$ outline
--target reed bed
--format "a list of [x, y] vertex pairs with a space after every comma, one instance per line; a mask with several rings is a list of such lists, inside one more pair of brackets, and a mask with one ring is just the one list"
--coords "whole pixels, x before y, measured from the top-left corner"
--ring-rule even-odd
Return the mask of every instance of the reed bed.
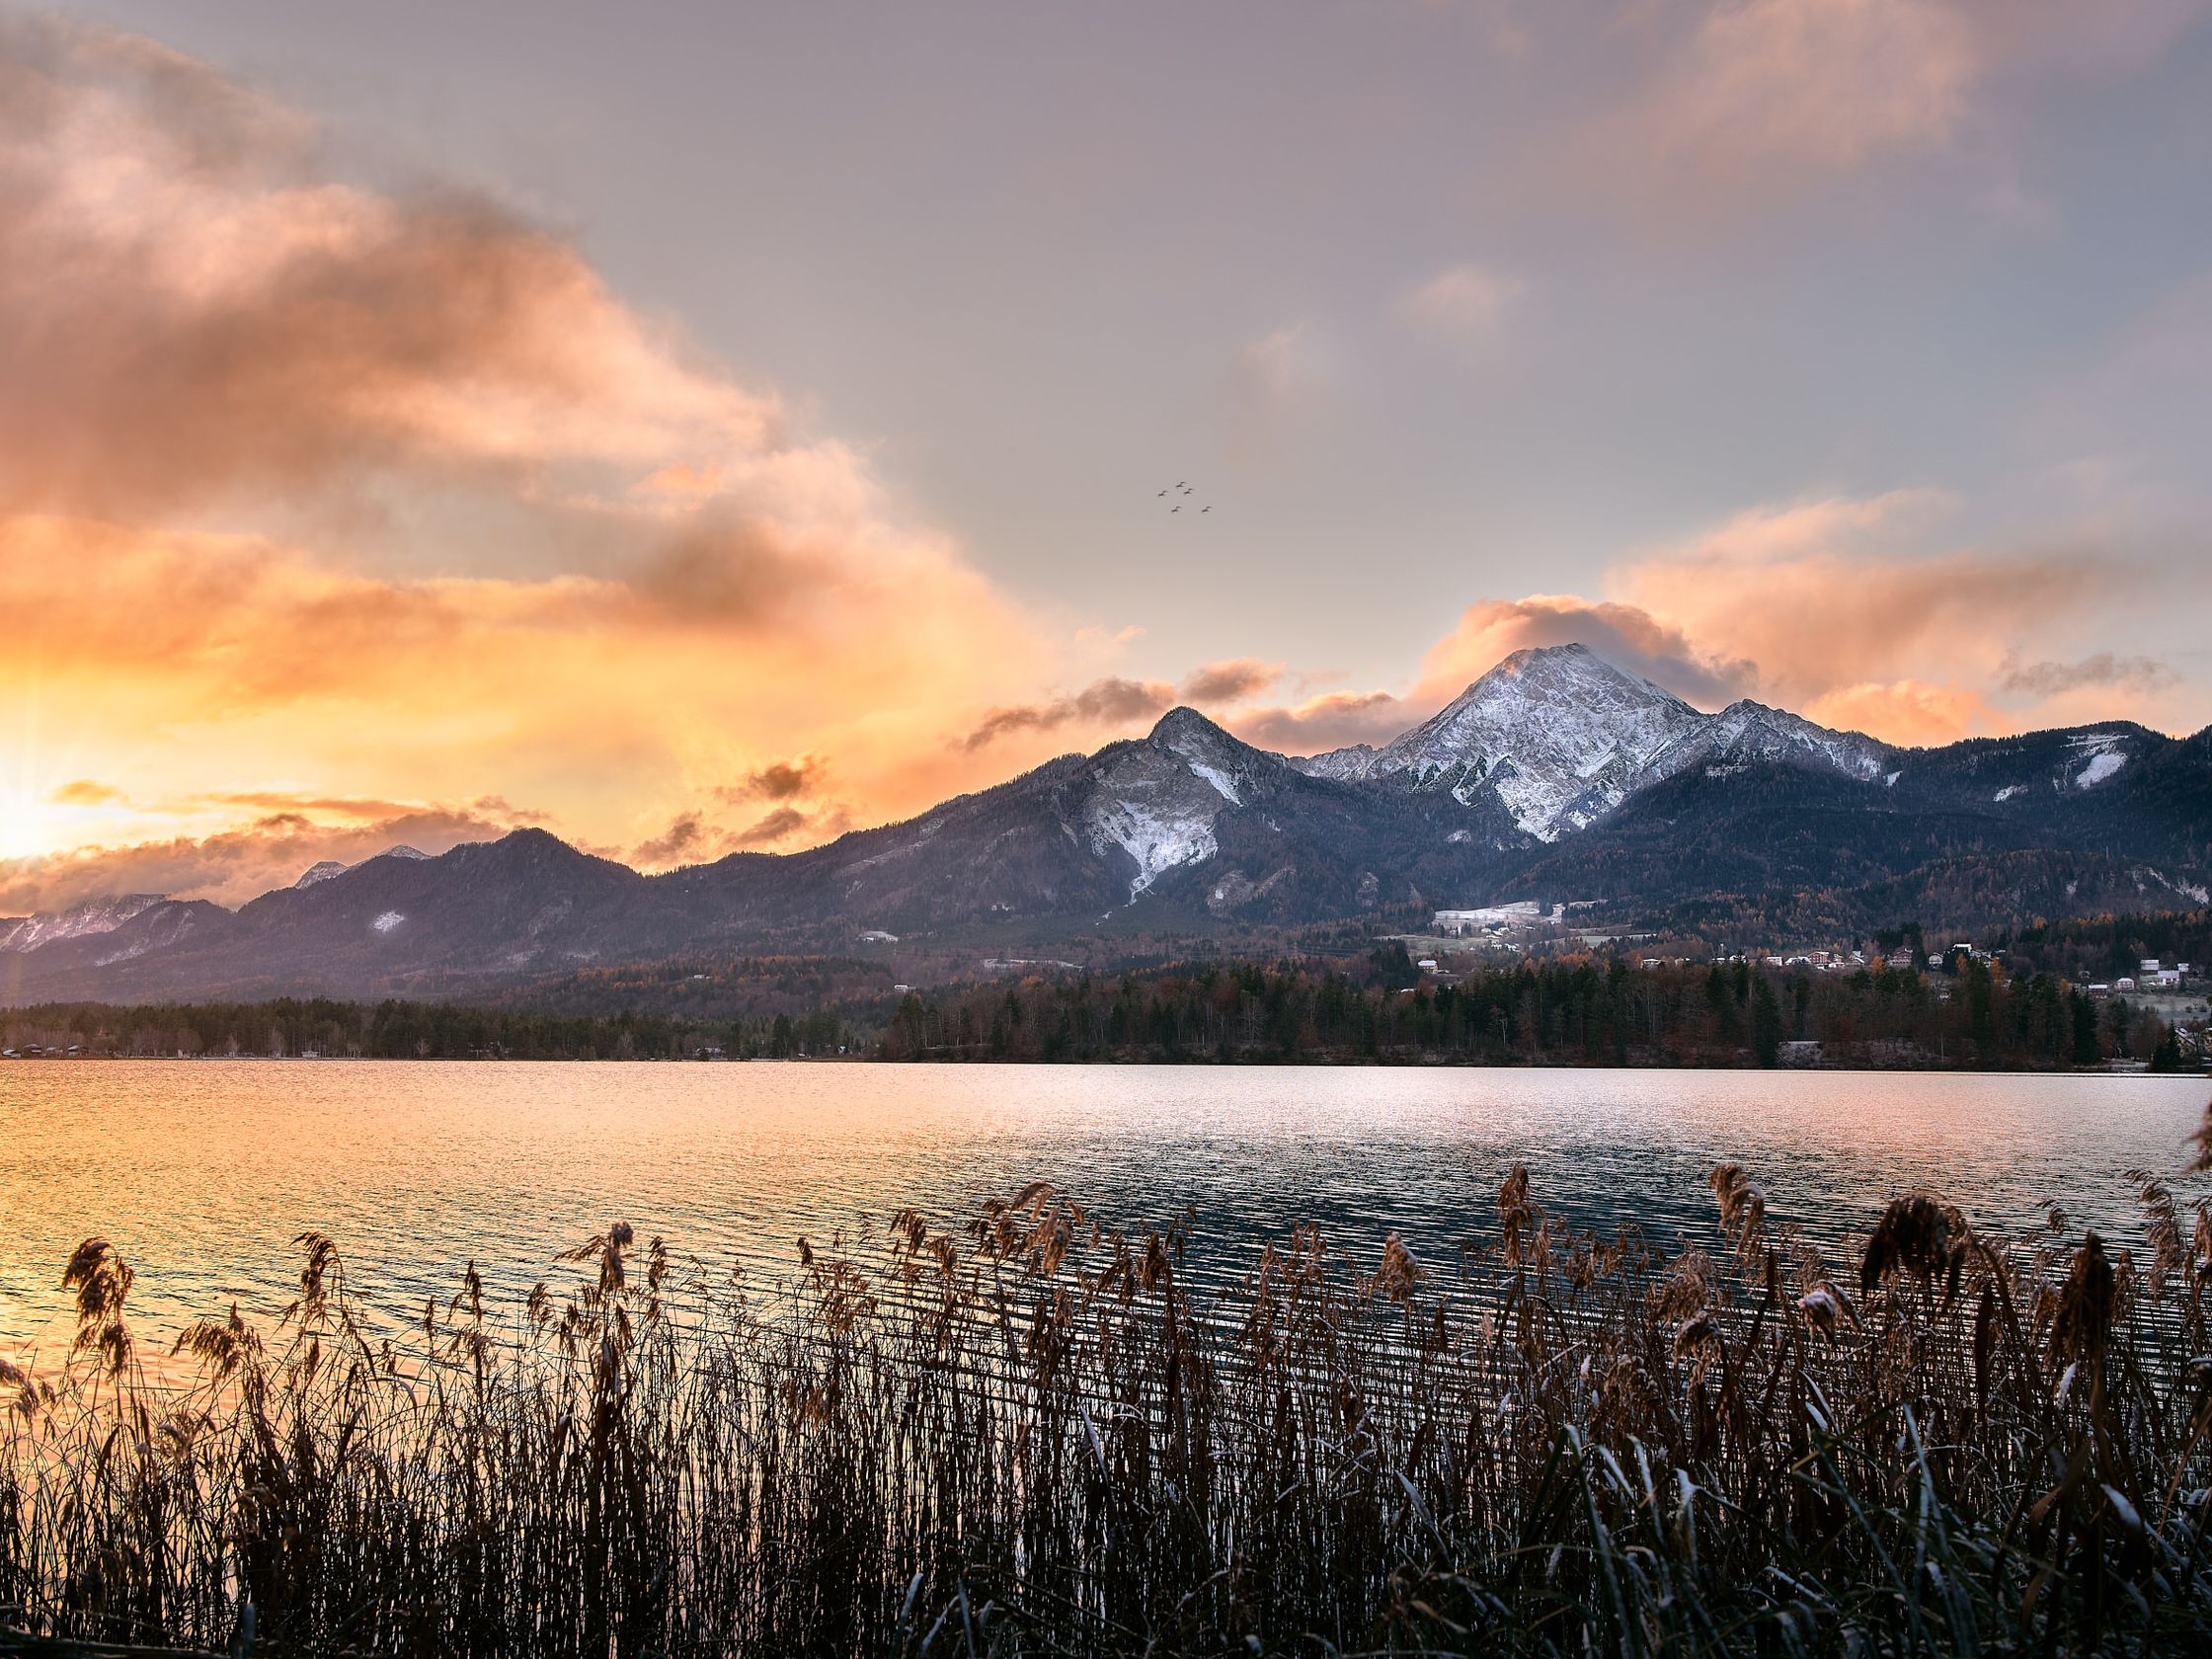
[[1991, 1238], [1936, 1193], [1906, 1193], [1838, 1260], [1775, 1222], [1743, 1169], [1714, 1170], [1715, 1224], [1704, 1246], [1665, 1253], [1631, 1230], [1600, 1238], [1546, 1213], [1520, 1168], [1474, 1214], [1456, 1259], [1420, 1263], [1395, 1236], [1349, 1254], [1312, 1226], [1254, 1249], [1243, 1277], [1205, 1293], [1189, 1288], [1190, 1225], [1123, 1233], [1042, 1182], [947, 1227], [911, 1211], [837, 1243], [798, 1241], [789, 1281], [764, 1292], [729, 1282], [617, 1224], [579, 1246], [517, 1311], [498, 1315], [475, 1275], [403, 1327], [374, 1324], [331, 1239], [303, 1236], [299, 1299], [266, 1327], [232, 1312], [186, 1330], [169, 1355], [142, 1354], [128, 1325], [129, 1266], [91, 1238], [63, 1273], [79, 1318], [75, 1348], [50, 1375], [7, 1369], [13, 1427], [0, 1458], [0, 1623], [42, 1635], [286, 1654], [533, 1655], [1253, 1653], [1750, 1654], [2150, 1653], [2212, 1648], [2212, 1217], [2142, 1175], [2142, 1235]]

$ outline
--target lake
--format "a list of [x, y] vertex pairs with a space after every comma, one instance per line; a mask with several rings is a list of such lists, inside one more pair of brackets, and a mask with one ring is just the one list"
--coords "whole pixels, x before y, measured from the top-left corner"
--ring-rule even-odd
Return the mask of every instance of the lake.
[[149, 1333], [238, 1301], [251, 1312], [280, 1309], [296, 1286], [295, 1234], [313, 1228], [333, 1235], [352, 1261], [355, 1283], [396, 1315], [450, 1293], [471, 1258], [495, 1291], [517, 1300], [565, 1247], [621, 1219], [724, 1270], [780, 1273], [794, 1262], [794, 1241], [913, 1204], [946, 1221], [1039, 1177], [1058, 1183], [1111, 1223], [1142, 1226], [1193, 1205], [1216, 1272], [1235, 1267], [1247, 1241], [1312, 1219], [1365, 1266], [1390, 1227], [1441, 1266], [1462, 1239], [1493, 1232], [1492, 1196], [1513, 1161], [1528, 1164], [1539, 1201], [1586, 1225], [1635, 1222], [1664, 1235], [1712, 1236], [1706, 1171], [1723, 1157], [1743, 1162], [1768, 1194], [1771, 1212], [1834, 1240], [1866, 1225], [1890, 1196], [1919, 1183], [1945, 1191], [1981, 1225], [2025, 1231], [2059, 1202], [2075, 1222], [2138, 1237], [2126, 1169], [2177, 1172], [2207, 1098], [2204, 1078], [1623, 1070], [916, 1066], [818, 1064], [620, 1065], [234, 1061], [0, 1065], [0, 1182], [10, 1220], [0, 1238], [0, 1350], [57, 1357], [71, 1329], [58, 1273], [80, 1238], [103, 1232], [137, 1269], [133, 1320]]

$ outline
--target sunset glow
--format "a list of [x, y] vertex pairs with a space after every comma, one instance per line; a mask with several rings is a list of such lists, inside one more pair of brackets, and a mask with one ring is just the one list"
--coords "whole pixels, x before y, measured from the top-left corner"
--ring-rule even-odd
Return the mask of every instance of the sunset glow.
[[[1914, 328], [1824, 290], [1816, 270], [1770, 272], [1773, 319], [1728, 304], [1726, 271], [1784, 216], [1847, 241], [1860, 192], [1903, 220], [1966, 210], [1985, 259], [2064, 235], [2070, 185], [2034, 171], [2039, 113], [2063, 86], [2120, 100], [2199, 68], [2204, 36], [2148, 4], [2100, 10], [1763, 1], [1714, 7], [1599, 46], [1530, 19], [1462, 30], [1418, 9], [1377, 18], [1357, 79], [1415, 92], [1421, 51], [1451, 50], [1476, 75], [1554, 78], [1567, 119], [1528, 176], [1462, 175], [1384, 271], [1379, 245], [1319, 286], [1282, 283], [1166, 208], [1151, 229], [1245, 295], [1203, 323], [1131, 274], [1118, 329], [1160, 389], [1149, 404], [1086, 355], [1094, 326], [1033, 295], [996, 320], [948, 307], [938, 377], [969, 429], [823, 349], [824, 392], [783, 344], [837, 338], [812, 311], [733, 315], [655, 260], [671, 230], [585, 179], [577, 200], [511, 201], [482, 145], [455, 133], [411, 151], [392, 111], [315, 108], [312, 72], [264, 77], [224, 28], [137, 33], [26, 15], [0, 26], [0, 79], [17, 114], [0, 130], [0, 700], [40, 710], [43, 747], [5, 782], [0, 912], [149, 880], [236, 902], [318, 850], [412, 834], [440, 847], [532, 822], [645, 867], [814, 844], [1147, 725], [1173, 700], [1195, 701], [1253, 742], [1295, 752], [1389, 738], [1517, 647], [1587, 640], [1707, 708], [1748, 695], [1907, 745], [2113, 717], [2185, 733], [2212, 718], [2202, 635], [2204, 481], [2138, 418], [2146, 402], [2195, 409], [2160, 345], [2207, 339], [2210, 247], [2178, 253], [2005, 409], [1973, 410], [1955, 430], [2000, 434], [1889, 453], [1881, 423], [1914, 418]], [[1560, 261], [1549, 226], [1639, 256], [1739, 396], [1700, 403], [1693, 452], [1657, 411], [1686, 367], [1660, 328], [1620, 346], [1641, 300]], [[1226, 141], [1176, 90], [1160, 156], [1094, 155], [1071, 110], [1015, 192], [1120, 194]], [[712, 203], [663, 206], [759, 292], [798, 292], [817, 208], [771, 193], [745, 161], [740, 190], [768, 226], [739, 260]], [[1326, 26], [1302, 18], [1293, 74], [1343, 126], [1346, 200], [1389, 151], [1356, 89], [1323, 89]], [[1765, 388], [1803, 413], [1801, 451], [1778, 452], [1737, 359], [1789, 344], [1805, 385]], [[1886, 384], [1807, 344], [1832, 320], [1895, 362]], [[1257, 212], [1292, 236], [1296, 191], [1271, 173], [1246, 180]], [[1168, 519], [1161, 485], [1201, 476], [1211, 516]], [[1620, 372], [1653, 413], [1623, 427], [1600, 387]], [[796, 164], [827, 199], [862, 186], [820, 155]], [[964, 231], [1005, 265], [1020, 211]], [[1153, 363], [1140, 336], [1156, 326], [1198, 366]], [[1076, 352], [1046, 405], [1030, 363]], [[853, 328], [900, 326], [839, 287]]]
[[2212, 0], [671, 0], [642, 9], [579, 0], [0, 0], [0, 1654], [898, 1655], [2149, 1655], [2212, 1650]]

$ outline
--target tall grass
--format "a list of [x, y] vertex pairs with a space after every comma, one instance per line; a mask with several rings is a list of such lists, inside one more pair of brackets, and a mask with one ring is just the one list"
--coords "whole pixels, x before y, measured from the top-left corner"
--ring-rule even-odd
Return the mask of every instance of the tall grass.
[[166, 1356], [140, 1352], [127, 1323], [130, 1269], [95, 1238], [66, 1267], [79, 1338], [51, 1377], [6, 1371], [14, 1417], [0, 1481], [0, 1621], [46, 1634], [225, 1647], [251, 1609], [255, 1653], [507, 1654], [1307, 1652], [1915, 1654], [2159, 1652], [2212, 1646], [2212, 1366], [2206, 1321], [2212, 1223], [2145, 1176], [2140, 1240], [1991, 1239], [1936, 1194], [1900, 1197], [1847, 1266], [1768, 1218], [1758, 1186], [1723, 1164], [1708, 1244], [1667, 1257], [1632, 1230], [1600, 1238], [1547, 1214], [1515, 1168], [1456, 1261], [1418, 1263], [1395, 1236], [1351, 1258], [1313, 1227], [1257, 1248], [1241, 1280], [1203, 1293], [1191, 1284], [1189, 1228], [1124, 1234], [1042, 1183], [951, 1228], [911, 1212], [837, 1245], [799, 1243], [790, 1280], [764, 1295], [727, 1282], [616, 1224], [564, 1257], [564, 1278], [502, 1321], [475, 1275], [403, 1327], [377, 1323], [330, 1239], [304, 1236], [298, 1301], [267, 1329], [232, 1313], [191, 1327]]

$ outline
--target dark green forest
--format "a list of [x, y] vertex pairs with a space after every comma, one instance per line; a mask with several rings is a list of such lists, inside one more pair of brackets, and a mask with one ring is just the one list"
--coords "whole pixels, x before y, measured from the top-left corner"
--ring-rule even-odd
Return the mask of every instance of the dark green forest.
[[718, 1020], [627, 1011], [603, 1015], [492, 1008], [393, 999], [371, 1004], [314, 998], [124, 1006], [94, 1003], [47, 1004], [0, 1012], [6, 1046], [126, 1057], [261, 1056], [391, 1059], [655, 1060], [834, 1056], [863, 1042], [835, 1008], [803, 1014]]
[[2047, 972], [2015, 978], [1999, 965], [1963, 960], [1955, 973], [1779, 971], [1743, 962], [1634, 967], [1622, 959], [1535, 962], [1440, 984], [1421, 975], [1395, 943], [1352, 967], [1288, 962], [985, 987], [906, 996], [883, 1032], [877, 1052], [891, 1060], [1376, 1062], [1624, 1066], [1761, 1066], [1829, 1064], [2055, 1069], [2135, 1059], [2175, 1070], [2198, 1062], [2165, 1021], [2125, 997], [2093, 998]]
[[[710, 985], [698, 986], [694, 1012], [584, 1012], [391, 999], [370, 1004], [309, 998], [159, 1005], [49, 1004], [0, 1013], [8, 1048], [126, 1057], [265, 1055], [393, 1059], [643, 1060], [831, 1058], [965, 1062], [1277, 1063], [2072, 1068], [2133, 1060], [2167, 1071], [2202, 1066], [2202, 1031], [2124, 995], [2093, 996], [2081, 988], [2146, 956], [2199, 948], [2204, 919], [2151, 917], [2023, 929], [1993, 962], [1959, 956], [1950, 970], [1778, 968], [1741, 960], [1637, 966], [1620, 955], [1549, 958], [1451, 975], [1423, 974], [1396, 940], [1357, 954], [1157, 966], [1119, 974], [1066, 973], [829, 999], [798, 1012], [714, 1014]], [[1883, 933], [1877, 944], [1940, 948], [1914, 926]]]

